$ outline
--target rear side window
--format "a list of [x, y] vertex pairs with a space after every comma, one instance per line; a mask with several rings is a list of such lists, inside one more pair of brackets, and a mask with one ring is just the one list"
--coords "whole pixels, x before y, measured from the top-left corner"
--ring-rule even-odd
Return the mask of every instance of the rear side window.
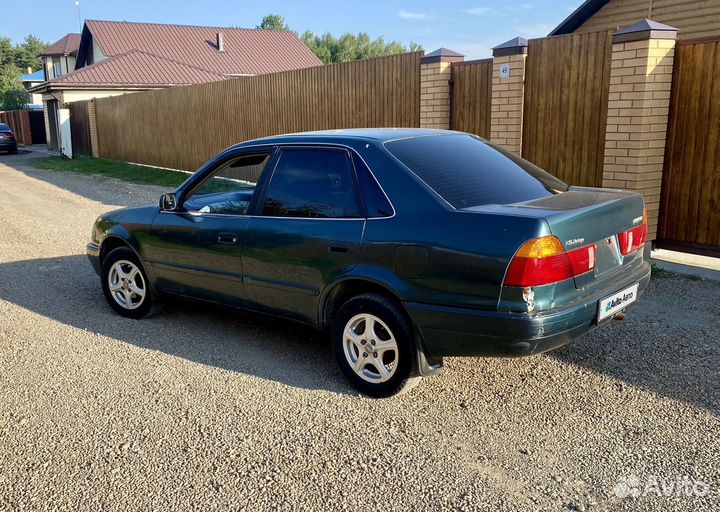
[[457, 134], [414, 138], [388, 142], [385, 147], [423, 181], [454, 208], [460, 209], [490, 204], [508, 204], [546, 197], [568, 190], [565, 183], [537, 167], [471, 135]]
[[353, 158], [358, 180], [367, 211], [368, 218], [378, 218], [389, 217], [394, 214], [393, 208], [382, 189], [361, 158], [357, 155], [353, 153]]
[[263, 209], [263, 215], [281, 217], [326, 218], [355, 218], [362, 217], [360, 209], [354, 175], [348, 153], [344, 150], [322, 149], [293, 149], [283, 149], [272, 177]]

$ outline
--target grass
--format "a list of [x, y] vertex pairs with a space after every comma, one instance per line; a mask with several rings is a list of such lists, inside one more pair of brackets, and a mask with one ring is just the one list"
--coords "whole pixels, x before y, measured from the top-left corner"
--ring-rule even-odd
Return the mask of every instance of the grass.
[[654, 279], [677, 278], [683, 278], [692, 281], [703, 281], [702, 277], [696, 275], [690, 274], [681, 274], [663, 269], [652, 263], [651, 266], [651, 278]]
[[84, 156], [80, 156], [72, 159], [67, 159], [60, 157], [50, 157], [37, 160], [32, 164], [38, 168], [59, 171], [65, 171], [109, 177], [118, 179], [128, 182], [166, 187], [175, 188], [187, 179], [189, 175], [185, 173], [136, 165], [118, 161]]

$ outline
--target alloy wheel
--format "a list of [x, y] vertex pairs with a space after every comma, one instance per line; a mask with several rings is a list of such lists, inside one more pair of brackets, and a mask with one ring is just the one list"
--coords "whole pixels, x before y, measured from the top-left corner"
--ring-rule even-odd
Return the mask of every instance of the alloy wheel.
[[108, 274], [108, 284], [110, 293], [114, 300], [122, 307], [129, 310], [133, 310], [139, 307], [145, 299], [147, 289], [143, 275], [139, 268], [133, 262], [126, 260], [119, 260], [112, 265]]
[[394, 336], [389, 327], [377, 316], [366, 313], [353, 316], [346, 324], [343, 334], [343, 348], [344, 354], [351, 369], [360, 377], [369, 383], [382, 383], [390, 379], [396, 372], [398, 360], [398, 346]]

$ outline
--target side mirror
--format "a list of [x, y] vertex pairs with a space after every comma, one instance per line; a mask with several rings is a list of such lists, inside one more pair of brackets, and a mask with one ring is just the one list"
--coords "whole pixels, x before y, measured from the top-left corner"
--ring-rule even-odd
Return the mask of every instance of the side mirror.
[[160, 209], [163, 211], [175, 211], [177, 208], [177, 204], [176, 197], [174, 193], [169, 193], [161, 196], [160, 201]]

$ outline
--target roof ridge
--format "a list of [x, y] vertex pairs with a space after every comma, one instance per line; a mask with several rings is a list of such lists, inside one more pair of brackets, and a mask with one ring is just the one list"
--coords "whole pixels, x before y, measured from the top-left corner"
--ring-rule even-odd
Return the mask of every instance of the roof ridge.
[[257, 28], [250, 28], [226, 26], [196, 25], [172, 23], [149, 22], [131, 21], [124, 20], [120, 21], [112, 20], [94, 20], [86, 19], [85, 23], [91, 22], [104, 23], [124, 24], [143, 25], [165, 26], [172, 27], [183, 27], [200, 28], [221, 29], [239, 31], [252, 31], [275, 32], [287, 32], [293, 34], [295, 33], [293, 31], [279, 30], [272, 30]]

